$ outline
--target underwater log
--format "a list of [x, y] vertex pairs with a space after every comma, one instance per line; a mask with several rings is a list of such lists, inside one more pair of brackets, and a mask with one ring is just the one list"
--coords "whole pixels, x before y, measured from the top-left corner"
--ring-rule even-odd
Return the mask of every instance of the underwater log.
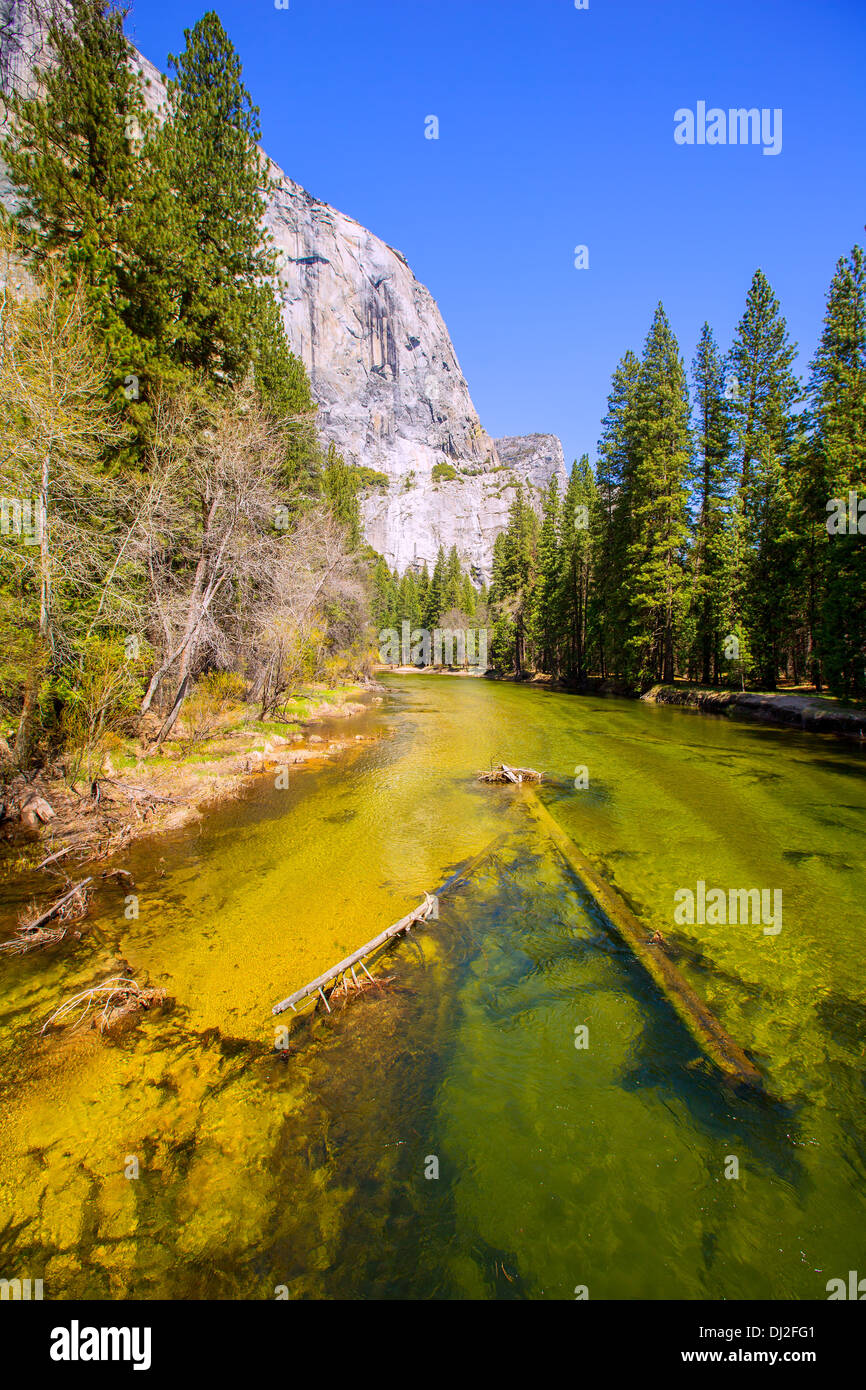
[[34, 932], [40, 928], [60, 911], [62, 907], [84, 888], [92, 882], [92, 877], [87, 877], [74, 885], [58, 899], [44, 912], [32, 922], [26, 924], [25, 931]]
[[527, 788], [523, 793], [528, 807], [540, 825], [554, 842], [565, 860], [675, 1011], [703, 1052], [726, 1079], [759, 1088], [764, 1084], [761, 1073], [665, 954], [661, 945], [652, 944], [647, 938], [647, 931], [616, 890], [605, 882], [568, 834], [560, 826], [534, 790]]

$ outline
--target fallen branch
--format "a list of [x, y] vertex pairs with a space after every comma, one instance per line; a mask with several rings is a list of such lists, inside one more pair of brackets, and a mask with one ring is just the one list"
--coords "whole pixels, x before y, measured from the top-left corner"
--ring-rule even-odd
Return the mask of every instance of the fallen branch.
[[276, 1015], [290, 1008], [294, 1009], [297, 1004], [312, 994], [319, 992], [328, 1008], [323, 991], [325, 986], [361, 961], [367, 955], [393, 938], [410, 929], [416, 922], [428, 920], [436, 905], [436, 899], [426, 892], [424, 902], [344, 959], [272, 1008], [272, 1014]]
[[541, 782], [544, 774], [530, 768], [512, 768], [502, 762], [497, 768], [487, 771], [478, 772], [478, 780], [487, 783], [502, 783], [509, 782], [517, 785], [527, 782]]
[[113, 878], [126, 881], [124, 886], [135, 887], [135, 882], [133, 876], [129, 871], [117, 868], [112, 870], [103, 870], [100, 877], [104, 879], [109, 878]]
[[33, 932], [29, 932], [25, 929], [19, 929], [18, 935], [9, 941], [0, 944], [0, 952], [22, 955], [32, 950], [38, 949], [64, 939], [69, 929], [67, 926], [59, 928], [41, 928]]
[[92, 877], [88, 877], [76, 884], [58, 899], [43, 913], [33, 921], [19, 928], [19, 931], [34, 932], [42, 926], [64, 908], [65, 905], [92, 882]]
[[[80, 1012], [71, 1027], [72, 1032], [80, 1025], [101, 998], [104, 1002], [98, 1021], [100, 1031], [104, 1032], [118, 1022], [136, 1012], [164, 1002], [167, 996], [165, 991], [149, 987], [142, 987], [124, 975], [112, 978], [79, 993], [64, 1002], [46, 1021], [39, 1032], [43, 1035], [50, 1026], [65, 1024], [69, 1016], [83, 1005]], [[92, 1019], [92, 1026], [96, 1026], [98, 1020]]]
[[141, 800], [146, 800], [161, 804], [175, 805], [179, 803], [176, 798], [161, 795], [155, 792], [150, 788], [135, 784], [126, 784], [110, 778], [103, 777], [101, 780], [119, 789], [130, 801], [137, 802]]
[[50, 855], [34, 867], [36, 871], [44, 868], [63, 857], [71, 851], [72, 845], [69, 845]]
[[347, 972], [351, 973], [356, 988], [360, 988], [353, 966], [359, 963], [370, 981], [374, 982], [362, 959], [395, 937], [410, 929], [415, 922], [428, 920], [438, 906], [438, 899], [455, 887], [499, 846], [507, 836], [500, 835], [471, 860], [449, 876], [435, 894], [425, 893], [423, 903], [418, 907], [382, 932], [351, 955], [272, 1008], [272, 1014], [276, 1015], [297, 1004], [314, 993], [319, 993], [329, 1013], [330, 1009], [324, 990], [325, 986]]
[[[45, 912], [31, 922], [19, 922], [16, 936], [0, 945], [0, 952], [20, 955], [63, 940], [67, 933], [71, 922], [79, 920], [86, 915], [88, 900], [87, 886], [92, 880], [88, 878], [71, 888]], [[46, 928], [44, 924], [58, 914], [68, 924], [62, 927]]]

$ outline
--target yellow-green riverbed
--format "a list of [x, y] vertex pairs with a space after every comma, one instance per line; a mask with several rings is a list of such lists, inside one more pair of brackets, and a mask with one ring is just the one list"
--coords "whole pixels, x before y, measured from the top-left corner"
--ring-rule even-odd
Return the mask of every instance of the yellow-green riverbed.
[[[224, 1298], [325, 1297], [573, 1298], [580, 1285], [594, 1298], [824, 1298], [827, 1281], [864, 1267], [866, 1139], [866, 985], [863, 966], [866, 757], [858, 744], [624, 701], [580, 698], [476, 679], [389, 677], [386, 702], [353, 726], [383, 736], [330, 768], [293, 770], [286, 790], [269, 777], [189, 830], [135, 844], [121, 862], [134, 875], [139, 917], [125, 917], [124, 888], [102, 884], [80, 939], [22, 957], [0, 956], [0, 1277], [43, 1278], [44, 1297]], [[544, 802], [651, 930], [660, 929], [677, 964], [766, 1076], [766, 1096], [735, 1095], [703, 1066], [695, 1045], [533, 824], [511, 788], [476, 784], [475, 770], [501, 760], [545, 770]], [[504, 830], [509, 838], [377, 970], [394, 978], [327, 1017], [294, 1025], [288, 1051], [280, 1051], [270, 1006], [398, 918]], [[176, 1002], [111, 1040], [93, 1029], [41, 1038], [39, 1027], [62, 1000], [117, 970], [121, 960]], [[783, 930], [769, 935], [758, 925], [674, 925], [674, 892], [697, 885], [782, 891]], [[0, 902], [0, 933], [11, 929], [32, 882]]]

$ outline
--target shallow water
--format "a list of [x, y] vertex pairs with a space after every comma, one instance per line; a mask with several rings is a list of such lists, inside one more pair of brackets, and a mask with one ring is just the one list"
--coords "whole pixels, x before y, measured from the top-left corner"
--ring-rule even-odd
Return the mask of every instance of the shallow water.
[[[45, 1297], [273, 1298], [279, 1285], [292, 1297], [571, 1297], [582, 1284], [593, 1298], [826, 1298], [826, 1282], [862, 1265], [866, 1010], [862, 963], [866, 760], [858, 745], [653, 706], [446, 677], [392, 677], [385, 706], [352, 726], [383, 735], [331, 768], [293, 770], [287, 791], [265, 776], [248, 795], [189, 830], [134, 846], [121, 862], [135, 875], [139, 919], [125, 920], [123, 889], [102, 884], [81, 940], [22, 958], [0, 957], [0, 1277], [43, 1277]], [[662, 930], [678, 965], [765, 1074], [767, 1095], [744, 1097], [726, 1090], [508, 787], [479, 787], [474, 771], [499, 759], [545, 769], [550, 810], [648, 925]], [[497, 848], [376, 971], [393, 979], [323, 1018], [271, 1017], [271, 1005], [400, 916], [503, 832]], [[38, 1029], [61, 1000], [117, 970], [119, 962], [171, 994], [176, 1004], [109, 1041], [93, 1029], [42, 1039]], [[782, 890], [783, 928], [673, 924], [673, 893], [702, 879], [710, 886]], [[28, 886], [7, 899], [0, 929], [11, 928]], [[277, 1026], [291, 1023], [288, 1051], [275, 1050]], [[589, 787], [574, 787], [576, 766], [588, 767]], [[575, 1048], [577, 1026], [588, 1026], [588, 1048]]]

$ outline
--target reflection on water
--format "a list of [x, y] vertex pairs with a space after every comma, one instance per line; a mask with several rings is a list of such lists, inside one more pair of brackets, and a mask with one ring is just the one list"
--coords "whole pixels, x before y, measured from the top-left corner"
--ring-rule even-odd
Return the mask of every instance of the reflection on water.
[[[862, 977], [864, 758], [857, 746], [624, 701], [581, 699], [477, 680], [391, 678], [392, 700], [364, 723], [386, 736], [338, 767], [299, 771], [284, 792], [268, 780], [194, 829], [133, 847], [123, 862], [135, 877], [141, 916], [127, 922], [120, 888], [102, 885], [81, 942], [2, 962], [0, 1009], [0, 1274], [43, 1277], [46, 1296], [271, 1298], [281, 1284], [295, 1297], [567, 1297], [586, 1284], [591, 1297], [824, 1297], [826, 1281], [862, 1264], [866, 1015]], [[678, 965], [767, 1075], [767, 1097], [734, 1096], [707, 1070], [693, 1043], [508, 789], [474, 783], [475, 769], [503, 759], [546, 771], [549, 808], [649, 926], [663, 931]], [[392, 980], [324, 1016], [293, 1020], [289, 1051], [276, 1051], [271, 1005], [398, 917], [505, 830], [508, 836], [440, 906], [440, 915], [377, 965]], [[176, 1001], [111, 1042], [92, 1031], [41, 1039], [39, 1027], [58, 1002], [126, 964]], [[785, 926], [775, 938], [754, 927], [673, 926], [673, 893], [702, 879], [711, 886], [782, 889]], [[8, 900], [5, 928], [33, 885]], [[574, 767], [589, 767], [589, 787], [574, 789]], [[726, 1179], [729, 1156], [739, 1159], [739, 1178]], [[574, 1046], [579, 1026], [588, 1028], [588, 1047]]]

